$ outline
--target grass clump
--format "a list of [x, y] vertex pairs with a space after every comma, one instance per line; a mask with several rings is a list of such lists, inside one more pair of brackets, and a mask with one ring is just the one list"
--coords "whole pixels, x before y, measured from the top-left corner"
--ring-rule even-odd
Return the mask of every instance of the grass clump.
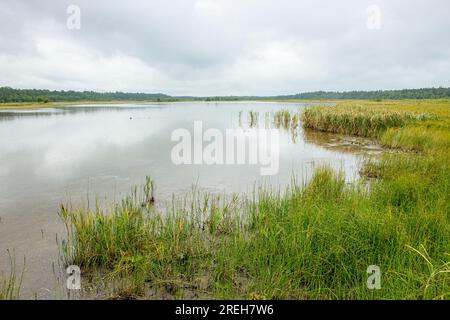
[[[121, 203], [108, 210], [73, 209], [66, 206], [61, 206], [60, 215], [67, 227], [68, 240], [62, 248], [63, 257], [66, 263], [78, 265], [86, 272], [102, 271], [104, 279], [112, 283], [119, 281], [119, 286], [113, 289], [113, 298], [131, 298], [144, 295], [146, 289], [157, 290], [159, 299], [167, 295], [173, 297], [180, 294], [185, 290], [197, 288], [199, 279], [209, 274], [212, 255], [219, 239], [219, 234], [224, 235], [240, 223], [228, 214], [235, 200], [231, 200], [222, 205], [220, 198], [195, 193], [191, 199], [173, 203], [173, 207], [164, 213], [156, 211], [153, 206], [144, 206], [146, 196], [141, 197], [135, 188]], [[141, 193], [145, 195], [148, 188], [144, 187]]]
[[273, 127], [277, 129], [282, 129], [289, 132], [292, 141], [295, 143], [299, 134], [299, 130], [300, 120], [298, 112], [294, 112], [289, 110], [281, 110], [275, 112], [271, 114]]
[[423, 121], [429, 119], [434, 119], [433, 115], [426, 113], [418, 113], [398, 110], [394, 110], [387, 108], [380, 108], [374, 109], [359, 105], [341, 106], [334, 106], [312, 107], [307, 109], [302, 115], [302, 120], [305, 127], [311, 129], [328, 132], [353, 135], [368, 137], [378, 137], [379, 134], [390, 128], [396, 128], [404, 126], [408, 124]]
[[[386, 189], [391, 186], [379, 186], [370, 193], [361, 187], [346, 186], [343, 177], [327, 167], [316, 171], [312, 182], [304, 189], [294, 189], [281, 196], [276, 193], [264, 193], [255, 205], [256, 217], [249, 237], [238, 237], [234, 248], [225, 248], [224, 275], [229, 274], [222, 281], [223, 285], [232, 283], [235, 276], [233, 270], [241, 270], [248, 276], [243, 296], [250, 297], [252, 292], [269, 299], [428, 299], [448, 297], [448, 255], [449, 242], [446, 235], [450, 231], [442, 195], [440, 199], [441, 206], [436, 206], [424, 220], [423, 206], [405, 206], [390, 199]], [[367, 267], [374, 264], [380, 266], [383, 278], [381, 290], [370, 291], [365, 285]], [[434, 267], [430, 269], [425, 259], [410, 248], [423, 248]], [[236, 289], [229, 285], [224, 298], [234, 298]]]
[[[14, 255], [11, 255], [11, 251], [7, 250], [10, 263], [10, 270], [9, 275], [1, 274], [0, 283], [0, 300], [17, 300], [20, 295], [20, 291], [22, 283], [24, 268], [20, 275], [17, 274], [16, 267], [15, 259]], [[24, 263], [25, 265], [25, 260]]]

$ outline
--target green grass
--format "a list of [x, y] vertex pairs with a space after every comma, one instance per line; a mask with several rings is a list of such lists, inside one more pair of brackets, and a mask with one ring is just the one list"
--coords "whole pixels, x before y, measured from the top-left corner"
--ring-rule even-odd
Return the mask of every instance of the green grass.
[[[416, 152], [390, 154], [367, 161], [362, 170], [363, 180], [353, 185], [346, 184], [342, 174], [325, 167], [317, 170], [308, 185], [292, 185], [285, 190], [275, 190], [268, 186], [262, 186], [251, 196], [220, 198], [194, 191], [190, 199], [175, 199], [167, 212], [159, 212], [148, 203], [149, 179], [140, 193], [135, 190], [112, 210], [61, 208], [61, 216], [67, 225], [68, 241], [62, 251], [67, 263], [79, 265], [84, 272], [98, 272], [105, 282], [120, 281], [111, 296], [115, 298], [132, 298], [142, 296], [154, 298], [313, 299], [449, 299], [450, 209], [450, 169], [448, 141], [448, 105], [429, 102], [430, 106], [410, 106], [403, 103], [378, 105], [368, 102], [356, 108], [343, 102], [336, 107], [310, 108], [327, 114], [313, 117], [339, 128], [337, 132], [374, 136], [385, 145]], [[381, 290], [370, 290], [366, 287], [367, 267], [375, 264], [381, 268]], [[280, 114], [280, 124], [290, 122], [285, 114]], [[333, 119], [332, 110], [339, 110]]]
[[297, 114], [292, 114], [290, 111], [286, 110], [282, 110], [275, 112], [273, 116], [273, 122], [276, 128], [290, 129], [291, 127], [292, 120], [293, 117], [297, 117]]
[[299, 130], [300, 122], [299, 120], [301, 118], [297, 112], [292, 112], [288, 110], [281, 110], [270, 114], [272, 123], [274, 127], [278, 129], [282, 129], [289, 132], [291, 140], [295, 143], [300, 132]]
[[[3, 273], [1, 274], [0, 283], [0, 300], [16, 300], [20, 297], [20, 292], [23, 276], [24, 268], [20, 275], [17, 275], [15, 259], [14, 255], [11, 255], [11, 253], [8, 249], [8, 255], [10, 262], [10, 271], [8, 275], [6, 275]], [[25, 260], [24, 263], [25, 266]]]
[[309, 107], [302, 115], [302, 120], [306, 128], [322, 131], [345, 134], [369, 137], [378, 137], [379, 134], [390, 128], [395, 128], [402, 127], [408, 124], [437, 118], [432, 113], [418, 113], [388, 109], [373, 109], [358, 105], [353, 105], [349, 106], [345, 105], [336, 105], [338, 106], [316, 107]]

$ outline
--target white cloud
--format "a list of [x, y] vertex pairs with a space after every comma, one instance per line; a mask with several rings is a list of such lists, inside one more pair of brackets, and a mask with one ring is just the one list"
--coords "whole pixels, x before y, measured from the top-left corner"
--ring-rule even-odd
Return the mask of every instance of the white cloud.
[[195, 2], [194, 7], [195, 12], [201, 17], [204, 18], [213, 19], [221, 16], [223, 12], [223, 8], [218, 1], [210, 0], [199, 0]]

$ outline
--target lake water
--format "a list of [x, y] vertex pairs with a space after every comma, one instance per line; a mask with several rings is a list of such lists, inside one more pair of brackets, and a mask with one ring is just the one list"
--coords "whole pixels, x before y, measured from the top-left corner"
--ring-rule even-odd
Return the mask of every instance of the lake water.
[[[174, 103], [139, 105], [89, 105], [31, 110], [4, 110], [0, 112], [0, 271], [9, 270], [6, 249], [14, 249], [19, 270], [26, 255], [26, 264], [22, 294], [22, 298], [58, 298], [58, 287], [53, 270], [57, 259], [56, 234], [65, 235], [57, 214], [58, 204], [69, 201], [75, 204], [83, 204], [86, 200], [104, 202], [118, 200], [135, 185], [141, 185], [148, 174], [156, 182], [155, 198], [160, 204], [174, 195], [179, 196], [190, 192], [194, 183], [202, 190], [213, 193], [252, 192], [256, 183], [267, 182], [276, 187], [282, 187], [288, 184], [294, 175], [300, 183], [305, 182], [311, 177], [314, 167], [327, 164], [344, 171], [348, 181], [356, 179], [364, 152], [353, 148], [339, 148], [339, 143], [330, 135], [304, 132], [300, 127], [294, 130], [280, 129], [278, 174], [271, 176], [260, 176], [260, 165], [175, 165], [171, 159], [171, 151], [176, 142], [171, 141], [171, 134], [175, 129], [184, 128], [193, 133], [194, 121], [202, 120], [204, 129], [213, 128], [225, 133], [225, 129], [238, 129], [273, 128], [272, 117], [273, 113], [280, 110], [296, 111], [305, 108], [308, 104], [251, 102], [182, 102]], [[257, 114], [256, 120], [249, 115], [252, 110]], [[368, 146], [364, 151], [370, 151], [372, 147]]]

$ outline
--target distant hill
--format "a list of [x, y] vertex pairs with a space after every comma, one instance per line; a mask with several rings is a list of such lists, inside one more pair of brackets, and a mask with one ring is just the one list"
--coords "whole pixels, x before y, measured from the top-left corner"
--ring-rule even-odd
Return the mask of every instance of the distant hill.
[[223, 96], [205, 97], [183, 96], [171, 96], [160, 93], [134, 93], [114, 92], [74, 91], [55, 91], [35, 89], [16, 89], [8, 87], [0, 87], [0, 103], [29, 102], [60, 102], [83, 101], [166, 101], [189, 100], [222, 101], [255, 100], [280, 99], [285, 100], [325, 100], [348, 99], [374, 100], [391, 99], [427, 99], [450, 98], [450, 88], [441, 87], [437, 88], [406, 89], [398, 90], [358, 91], [335, 92], [331, 91], [321, 91], [300, 93], [292, 95], [266, 96]]

